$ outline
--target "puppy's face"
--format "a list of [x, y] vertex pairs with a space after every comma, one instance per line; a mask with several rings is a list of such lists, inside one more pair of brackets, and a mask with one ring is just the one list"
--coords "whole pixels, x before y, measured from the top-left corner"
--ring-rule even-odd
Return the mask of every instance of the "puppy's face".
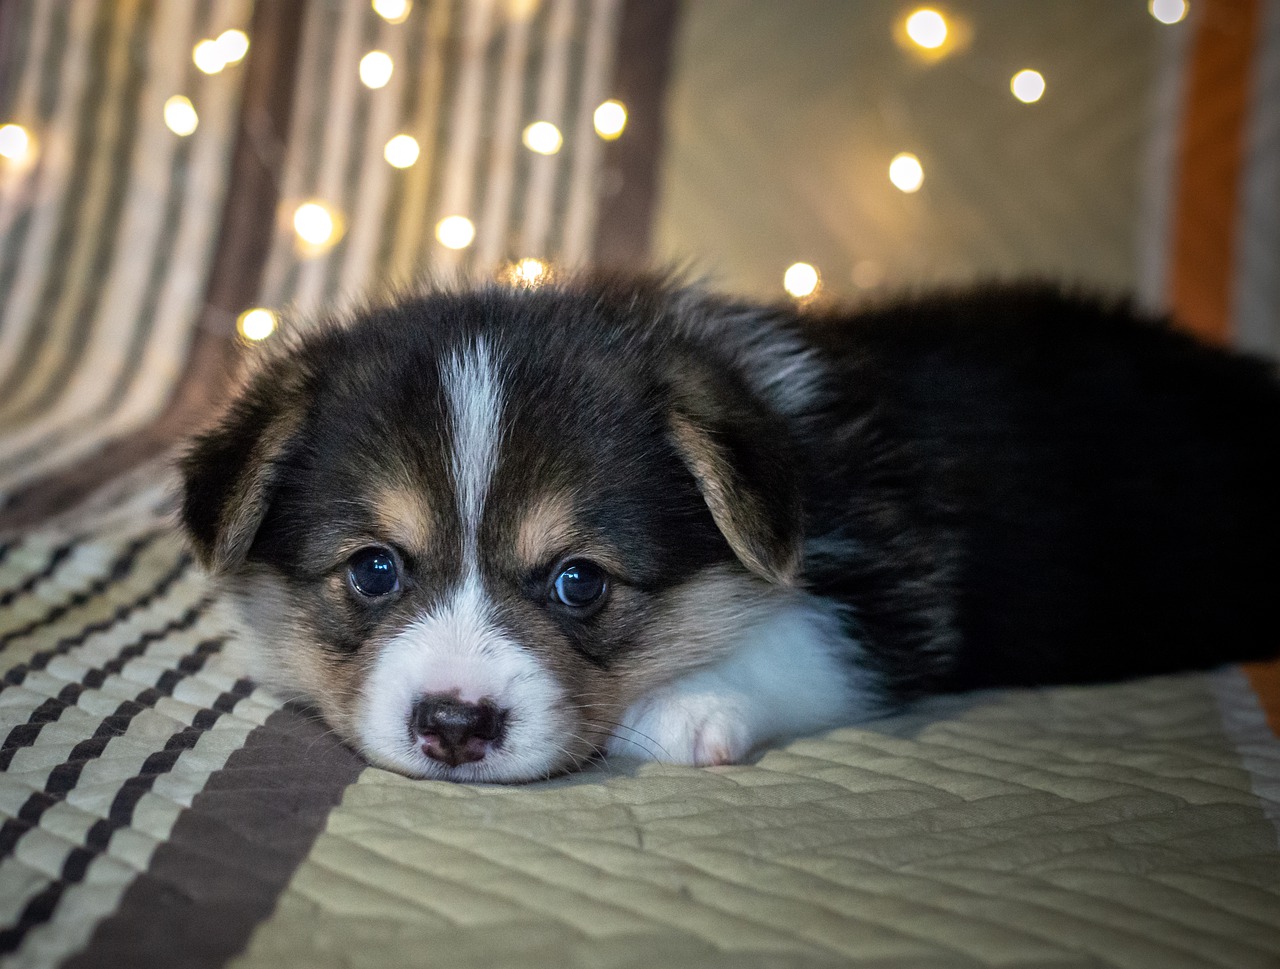
[[697, 348], [653, 335], [661, 304], [642, 310], [577, 293], [492, 290], [466, 296], [434, 296], [317, 333], [262, 367], [219, 428], [199, 439], [185, 462], [185, 525], [206, 565], [221, 575], [252, 642], [254, 674], [283, 693], [311, 699], [336, 731], [375, 763], [412, 775], [463, 780], [529, 780], [574, 767], [600, 750], [628, 706], [653, 687], [723, 656], [776, 584], [787, 583], [797, 566], [798, 510], [776, 421], [739, 379]]

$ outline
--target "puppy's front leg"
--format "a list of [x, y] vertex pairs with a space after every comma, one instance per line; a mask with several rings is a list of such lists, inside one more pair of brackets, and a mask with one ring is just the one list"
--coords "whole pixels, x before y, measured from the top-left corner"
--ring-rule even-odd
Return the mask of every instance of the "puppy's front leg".
[[809, 733], [858, 719], [872, 711], [871, 697], [856, 665], [857, 645], [850, 640], [836, 611], [822, 600], [804, 597], [742, 634], [724, 660], [660, 686], [637, 701], [628, 710], [606, 744], [608, 754], [703, 766], [740, 762], [753, 748], [772, 740]]

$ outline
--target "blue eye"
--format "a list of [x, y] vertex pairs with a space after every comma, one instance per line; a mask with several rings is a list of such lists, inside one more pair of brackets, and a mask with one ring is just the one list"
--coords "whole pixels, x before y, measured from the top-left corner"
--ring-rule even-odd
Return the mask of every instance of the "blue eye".
[[348, 563], [348, 579], [355, 591], [366, 598], [376, 598], [388, 595], [399, 589], [399, 576], [395, 557], [392, 552], [384, 548], [370, 547], [359, 551], [352, 556]]
[[602, 603], [608, 589], [608, 578], [606, 572], [599, 566], [587, 560], [573, 560], [562, 566], [554, 581], [552, 589], [552, 598], [561, 604], [579, 610], [585, 610]]

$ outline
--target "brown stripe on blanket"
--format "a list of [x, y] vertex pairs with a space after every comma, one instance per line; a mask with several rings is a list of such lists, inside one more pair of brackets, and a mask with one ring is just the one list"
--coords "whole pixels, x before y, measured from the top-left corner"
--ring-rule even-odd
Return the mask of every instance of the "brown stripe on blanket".
[[626, 136], [606, 144], [603, 168], [603, 189], [598, 211], [595, 239], [595, 263], [613, 268], [645, 266], [649, 258], [651, 228], [657, 200], [659, 166], [663, 142], [665, 98], [680, 0], [625, 0], [622, 12], [612, 97], [620, 99], [628, 108]]
[[115, 913], [98, 925], [84, 951], [63, 963], [64, 969], [117, 969], [122, 966], [197, 969], [220, 967], [245, 948], [255, 928], [273, 912], [278, 898], [326, 825], [330, 810], [338, 804], [346, 787], [356, 781], [364, 765], [358, 756], [338, 743], [320, 721], [291, 710], [280, 710], [252, 732], [246, 742], [210, 780], [175, 824], [169, 839], [155, 850], [148, 870], [132, 882]]
[[152, 424], [107, 445], [103, 453], [63, 471], [25, 485], [0, 512], [0, 531], [25, 529], [83, 499], [104, 482], [158, 455], [206, 422], [217, 409], [230, 385], [239, 354], [234, 325], [236, 315], [255, 301], [275, 222], [263, 213], [274, 213], [292, 106], [295, 70], [306, 4], [289, 0], [257, 0], [249, 30], [252, 41], [245, 67], [244, 93], [223, 220], [202, 313], [184, 372], [165, 413]]

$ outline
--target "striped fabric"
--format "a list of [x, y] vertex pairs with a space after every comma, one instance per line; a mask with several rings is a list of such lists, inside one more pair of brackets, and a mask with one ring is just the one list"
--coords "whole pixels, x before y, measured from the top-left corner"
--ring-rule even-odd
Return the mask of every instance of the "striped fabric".
[[[422, 274], [489, 276], [509, 260], [530, 256], [578, 265], [591, 255], [602, 148], [591, 121], [594, 108], [609, 97], [621, 2], [617, 0], [424, 0], [401, 26], [386, 23], [363, 4], [329, 0], [308, 6], [282, 192], [282, 210], [288, 214], [305, 201], [318, 199], [337, 212], [346, 232], [338, 244], [318, 257], [300, 252], [290, 223], [283, 219], [272, 241], [260, 302], [268, 307], [292, 307], [303, 315], [325, 311], [384, 282], [409, 283]], [[564, 133], [564, 148], [554, 155], [536, 155], [520, 143], [522, 129], [534, 120], [551, 122]], [[476, 228], [476, 244], [460, 252], [436, 242], [433, 226], [445, 216], [467, 216]], [[387, 86], [371, 91], [358, 81], [356, 65], [367, 50], [386, 51], [395, 66]], [[382, 158], [386, 141], [401, 133], [416, 138], [423, 160], [402, 172]]]
[[[174, 390], [195, 330], [217, 239], [240, 89], [237, 71], [207, 78], [195, 69], [189, 53], [196, 40], [248, 22], [251, 0], [196, 0], [180, 3], [134, 0], [120, 2], [5, 0], [0, 38], [5, 75], [0, 80], [0, 119], [23, 122], [36, 136], [39, 150], [32, 167], [0, 167], [0, 501], [20, 484], [99, 449], [103, 440], [142, 426], [160, 413]], [[189, 139], [179, 138], [165, 127], [162, 105], [177, 92], [186, 92], [199, 109], [201, 126]]]

